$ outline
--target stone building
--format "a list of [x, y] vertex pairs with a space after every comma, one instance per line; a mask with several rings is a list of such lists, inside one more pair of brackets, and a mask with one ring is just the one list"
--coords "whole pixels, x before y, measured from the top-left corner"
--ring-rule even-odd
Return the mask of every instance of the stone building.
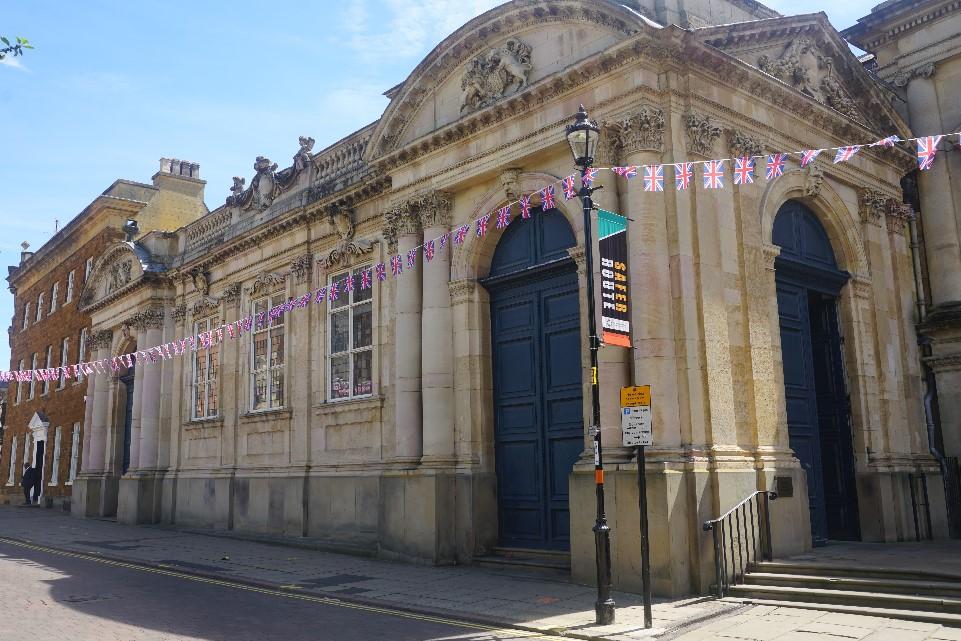
[[[955, 499], [948, 503], [957, 506], [951, 518], [954, 536], [961, 536], [961, 485], [957, 461], [961, 454], [961, 157], [956, 153], [942, 153], [959, 150], [957, 137], [940, 141], [940, 152], [931, 170], [912, 172], [905, 180], [907, 200], [918, 214], [917, 240], [921, 249], [918, 270], [923, 283], [918, 295], [918, 314], [926, 370], [937, 382], [928, 387], [937, 394], [932, 403], [940, 410], [939, 421], [932, 417], [932, 453], [941, 461], [948, 479], [947, 493]], [[870, 53], [865, 64], [894, 95], [894, 103], [917, 137], [961, 131], [961, 6], [957, 2], [900, 0], [880, 3], [854, 26], [842, 33], [849, 40]]]
[[[14, 296], [15, 315], [9, 333], [11, 352], [10, 370], [45, 369], [45, 379], [12, 382], [0, 465], [3, 501], [22, 501], [20, 482], [25, 461], [42, 469], [41, 502], [62, 504], [70, 500], [72, 486], [81, 464], [80, 451], [86, 407], [87, 381], [82, 372], [70, 366], [88, 358], [100, 337], [90, 331], [90, 316], [82, 310], [81, 294], [91, 277], [93, 268], [105, 249], [125, 240], [124, 225], [134, 219], [143, 229], [177, 229], [207, 213], [203, 200], [203, 186], [197, 165], [164, 159], [151, 185], [118, 179], [34, 253], [25, 242], [19, 265], [9, 267], [8, 284]], [[130, 266], [109, 275], [113, 286], [122, 285], [130, 275]]]
[[[908, 137], [907, 124], [822, 14], [785, 17], [751, 0], [648, 2], [514, 0], [475, 18], [445, 39], [394, 89], [381, 119], [317, 153], [305, 137], [288, 168], [258, 156], [250, 184], [238, 176], [225, 204], [173, 234], [154, 233], [106, 249], [85, 289], [83, 311], [91, 315], [98, 359], [174, 342], [295, 300], [294, 309], [233, 338], [223, 331], [210, 347], [88, 379], [89, 407], [74, 512], [83, 515], [117, 514], [119, 519], [311, 537], [388, 556], [437, 563], [463, 563], [508, 549], [538, 550], [569, 563], [576, 580], [594, 580], [594, 481], [590, 436], [583, 229], [580, 205], [560, 197], [555, 209], [513, 219], [509, 227], [438, 244], [429, 263], [418, 248], [528, 194], [571, 174], [573, 164], [563, 131], [582, 102], [604, 128], [598, 166], [674, 163], [875, 141], [892, 134]], [[718, 189], [692, 188], [645, 193], [641, 178], [627, 181], [600, 171], [598, 205], [629, 215], [634, 350], [608, 347], [601, 351], [602, 422], [615, 585], [631, 590], [640, 587], [636, 473], [633, 451], [621, 446], [618, 389], [629, 383], [653, 383], [655, 445], [647, 452], [655, 593], [670, 596], [704, 590], [713, 575], [713, 549], [701, 526], [756, 489], [778, 488], [782, 496], [772, 504], [775, 552], [798, 552], [829, 537], [891, 542], [913, 536], [910, 478], [941, 473], [928, 450], [914, 322], [914, 283], [900, 182], [915, 162], [908, 150], [866, 147], [848, 163], [833, 164], [827, 152], [802, 170], [794, 157], [780, 178]], [[351, 273], [358, 278], [397, 256], [404, 272], [318, 304], [314, 293]], [[932, 524], [939, 535], [945, 531], [945, 500], [932, 492]], [[119, 262], [134, 265], [128, 285], [111, 290], [110, 277]]]

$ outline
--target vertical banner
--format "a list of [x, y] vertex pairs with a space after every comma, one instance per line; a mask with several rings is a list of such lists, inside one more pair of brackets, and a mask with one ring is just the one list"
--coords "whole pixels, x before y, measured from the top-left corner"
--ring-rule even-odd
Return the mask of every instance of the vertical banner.
[[599, 248], [601, 272], [602, 320], [602, 339], [605, 344], [631, 348], [627, 243], [627, 218], [602, 209], [598, 210]]

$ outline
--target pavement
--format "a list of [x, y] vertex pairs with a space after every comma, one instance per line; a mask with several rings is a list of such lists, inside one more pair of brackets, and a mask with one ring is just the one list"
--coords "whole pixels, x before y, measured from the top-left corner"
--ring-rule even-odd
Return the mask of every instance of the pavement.
[[[835, 641], [961, 641], [961, 631], [932, 624], [794, 608], [750, 605], [704, 597], [654, 602], [654, 628], [645, 630], [640, 596], [615, 591], [617, 622], [609, 627], [594, 625], [595, 588], [578, 585], [565, 578], [539, 575], [512, 569], [503, 570], [468, 566], [436, 567], [401, 563], [239, 538], [211, 532], [186, 531], [156, 526], [128, 526], [105, 520], [73, 518], [67, 514], [45, 509], [0, 506], [0, 562], [40, 555], [46, 559], [61, 559], [56, 563], [32, 561], [44, 569], [56, 568], [66, 559], [89, 566], [98, 563], [138, 573], [147, 581], [163, 577], [206, 583], [224, 590], [248, 589], [282, 598], [306, 600], [318, 606], [356, 607], [399, 618], [426, 617], [451, 629], [413, 631], [410, 637], [400, 624], [396, 637], [380, 637], [376, 629], [367, 636], [333, 635], [332, 639], [372, 638], [437, 638], [451, 639], [574, 638], [609, 641], [652, 638], [691, 641], [714, 639], [756, 641], [812, 641], [819, 638]], [[125, 639], [241, 639], [245, 636], [119, 636]], [[0, 639], [20, 637], [6, 635], [0, 622]], [[313, 621], [307, 613], [285, 615], [308, 617], [300, 621]], [[0, 592], [0, 603], [11, 604]], [[292, 641], [301, 637], [290, 635], [282, 638]]]

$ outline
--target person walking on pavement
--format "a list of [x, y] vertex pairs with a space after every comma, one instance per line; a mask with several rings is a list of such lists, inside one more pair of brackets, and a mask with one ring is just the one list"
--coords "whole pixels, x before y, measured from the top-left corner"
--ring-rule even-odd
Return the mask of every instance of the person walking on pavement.
[[21, 481], [25, 499], [23, 505], [32, 505], [31, 494], [31, 490], [34, 489], [37, 484], [37, 470], [30, 466], [29, 462], [24, 462], [24, 469]]

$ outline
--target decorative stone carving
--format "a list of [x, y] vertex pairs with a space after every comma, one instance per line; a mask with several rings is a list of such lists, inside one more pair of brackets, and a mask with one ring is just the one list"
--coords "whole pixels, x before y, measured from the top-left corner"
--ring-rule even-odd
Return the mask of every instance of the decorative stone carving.
[[338, 265], [346, 266], [352, 257], [361, 256], [373, 250], [373, 243], [365, 240], [355, 240], [355, 228], [353, 222], [353, 212], [348, 209], [336, 208], [330, 211], [330, 221], [339, 237], [338, 245], [321, 261], [326, 270]]
[[312, 137], [300, 136], [298, 140], [300, 147], [298, 151], [293, 158], [293, 168], [296, 174], [308, 168], [312, 159], [312, 151], [315, 141]]
[[721, 127], [713, 124], [708, 116], [692, 112], [685, 115], [685, 125], [687, 132], [689, 153], [709, 157], [713, 156], [714, 145], [722, 132]]
[[190, 274], [195, 290], [203, 296], [209, 296], [209, 277], [207, 273], [201, 270], [193, 270]]
[[846, 95], [834, 72], [834, 63], [833, 59], [820, 53], [815, 42], [807, 38], [799, 38], [793, 40], [786, 45], [780, 57], [773, 59], [767, 55], [760, 56], [757, 64], [758, 68], [807, 95], [833, 108], [851, 118], [858, 118], [858, 112], [854, 102]]
[[803, 192], [805, 196], [810, 197], [819, 195], [823, 181], [823, 172], [817, 164], [811, 163], [802, 170], [804, 179]]
[[760, 156], [764, 154], [765, 146], [761, 140], [735, 130], [728, 130], [728, 147], [732, 158], [741, 158], [751, 156]]
[[290, 273], [294, 278], [295, 283], [302, 284], [309, 281], [312, 273], [313, 258], [312, 254], [308, 252], [300, 256], [291, 263], [290, 269]]
[[769, 271], [775, 271], [775, 261], [781, 252], [781, 247], [777, 245], [765, 243], [762, 248], [765, 269]]
[[520, 195], [519, 178], [520, 170], [516, 168], [508, 168], [501, 173], [499, 178], [507, 200], [512, 201], [516, 200]]
[[385, 216], [386, 223], [385, 236], [392, 244], [396, 244], [396, 238], [402, 235], [413, 234], [417, 234], [421, 232], [421, 222], [419, 217], [412, 208], [412, 201], [407, 201], [397, 206], [388, 212]]
[[864, 300], [869, 300], [871, 296], [872, 282], [870, 278], [856, 274], [851, 277], [850, 282], [854, 296], [857, 298]]
[[419, 218], [422, 228], [426, 229], [437, 226], [449, 228], [451, 224], [453, 200], [449, 192], [433, 191], [414, 199], [411, 203], [411, 209]]
[[274, 272], [263, 272], [256, 277], [251, 287], [251, 293], [256, 294], [263, 292], [267, 293], [284, 285], [286, 281], [286, 277], [282, 274]]
[[219, 311], [220, 302], [218, 298], [211, 296], [204, 296], [195, 302], [191, 308], [194, 319]]
[[646, 150], [661, 152], [663, 148], [663, 134], [665, 126], [665, 118], [661, 109], [651, 106], [643, 106], [637, 111], [624, 117], [614, 123], [605, 123], [604, 130], [610, 130], [610, 134], [607, 139], [611, 148], [609, 154], [618, 162], [627, 162], [625, 156], [634, 152]]
[[887, 206], [888, 196], [879, 190], [868, 188], [860, 188], [858, 192], [859, 211], [862, 221], [870, 224], [879, 225], [882, 215], [886, 212]]
[[893, 84], [897, 87], [902, 88], [907, 86], [913, 78], [929, 78], [933, 76], [936, 68], [932, 62], [909, 70], [903, 70], [896, 73], [893, 79]]
[[475, 290], [477, 281], [465, 279], [448, 282], [452, 305], [456, 305], [468, 301]]
[[120, 289], [128, 284], [131, 280], [132, 264], [132, 260], [119, 260], [110, 265], [108, 272], [109, 276], [106, 293], [109, 294]]
[[893, 199], [889, 199], [887, 203], [886, 214], [886, 226], [889, 233], [903, 235], [906, 223], [913, 213], [913, 208], [909, 205], [897, 201]]
[[187, 312], [187, 308], [186, 304], [180, 304], [173, 308], [172, 312], [172, 316], [177, 324], [181, 323], [185, 320]]
[[112, 345], [113, 337], [113, 332], [110, 330], [102, 330], [98, 331], [92, 332], [89, 339], [89, 347], [91, 350], [110, 349]]
[[253, 167], [256, 172], [249, 188], [245, 188], [245, 178], [234, 177], [230, 195], [226, 201], [228, 207], [237, 207], [243, 210], [251, 210], [262, 211], [269, 207], [277, 197], [294, 185], [298, 176], [311, 169], [313, 162], [312, 149], [315, 143], [313, 137], [299, 136], [299, 148], [293, 159], [293, 163], [290, 167], [278, 172], [278, 164], [263, 156], [257, 156]]
[[141, 331], [148, 329], [162, 329], [166, 312], [161, 308], [151, 308], [135, 314], [126, 323], [136, 328]]
[[469, 62], [461, 83], [464, 92], [461, 112], [473, 111], [486, 107], [503, 98], [518, 92], [527, 86], [530, 72], [532, 68], [531, 59], [532, 48], [516, 38], [511, 38], [498, 47], [490, 50]]
[[221, 295], [221, 300], [226, 303], [231, 304], [239, 301], [241, 293], [241, 285], [238, 283], [232, 283], [225, 288]]

